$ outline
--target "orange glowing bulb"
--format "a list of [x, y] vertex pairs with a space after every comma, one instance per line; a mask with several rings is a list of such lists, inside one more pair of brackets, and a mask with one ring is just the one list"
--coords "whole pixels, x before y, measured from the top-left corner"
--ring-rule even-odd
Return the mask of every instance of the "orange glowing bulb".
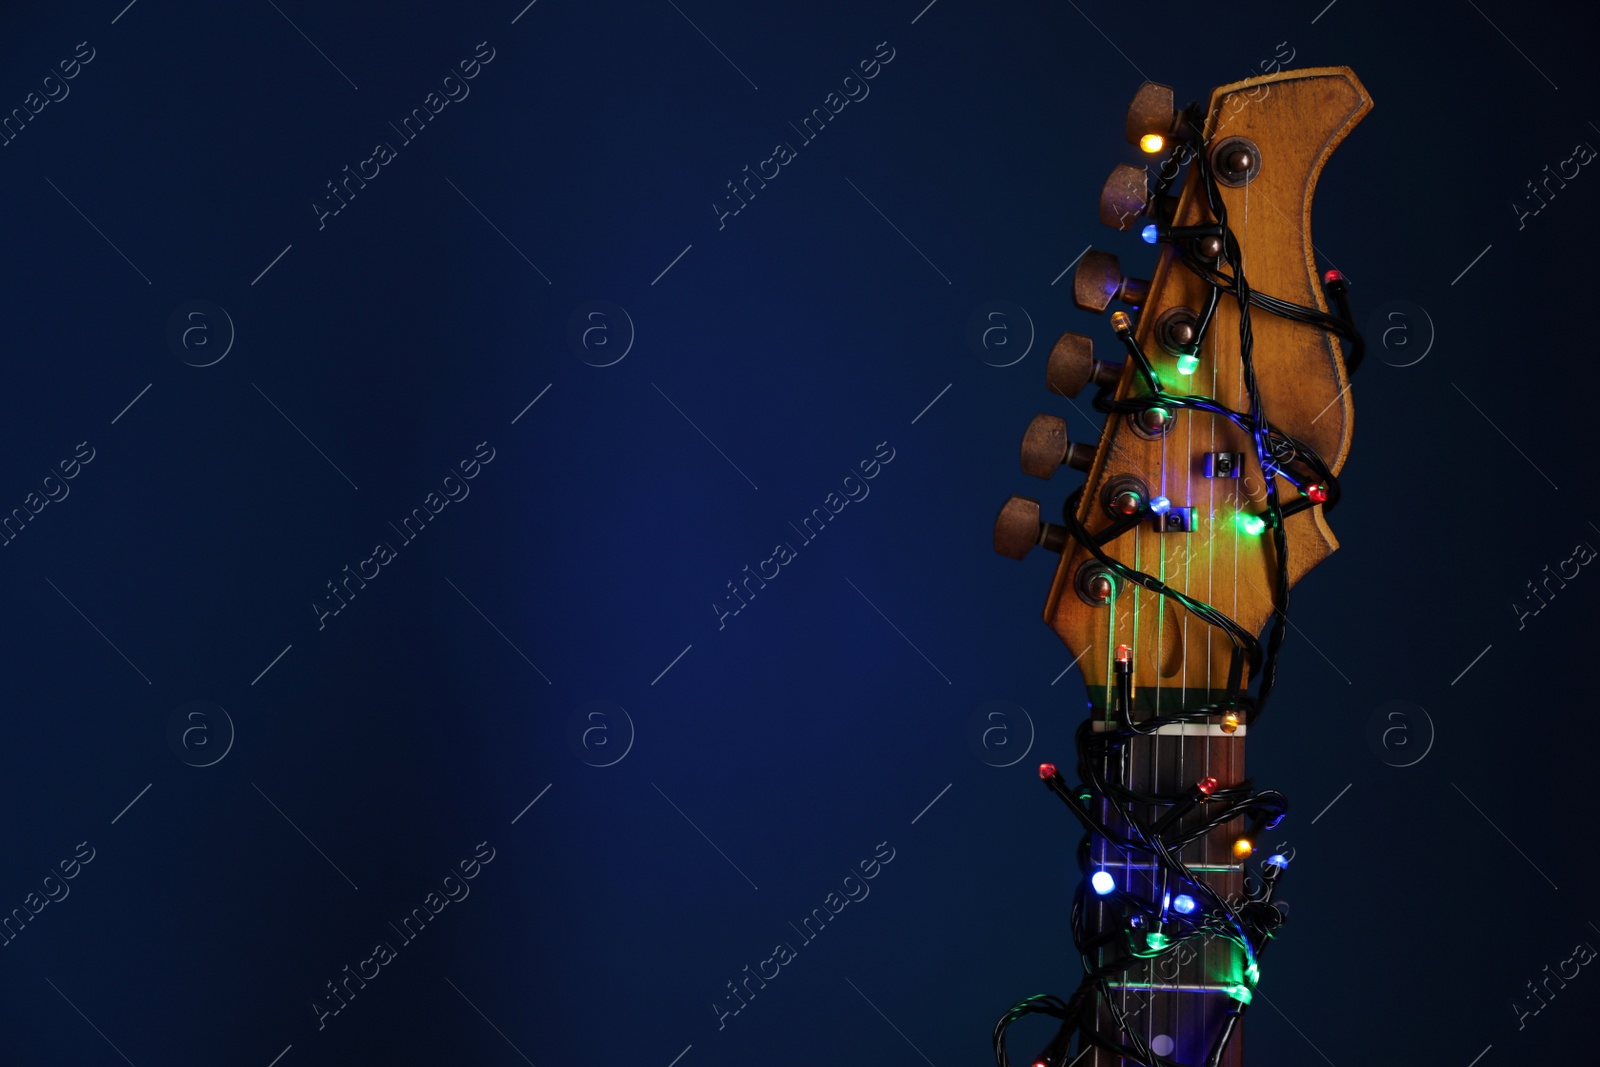
[[1220, 725], [1223, 732], [1229, 734], [1236, 732], [1240, 723], [1238, 715], [1234, 712], [1230, 712], [1225, 714]]
[[1254, 845], [1247, 837], [1241, 837], [1234, 842], [1232, 850], [1234, 855], [1241, 859], [1249, 857], [1254, 852]]
[[1144, 152], [1150, 154], [1158, 153], [1165, 147], [1165, 141], [1161, 134], [1154, 133], [1144, 134], [1140, 139], [1139, 146]]

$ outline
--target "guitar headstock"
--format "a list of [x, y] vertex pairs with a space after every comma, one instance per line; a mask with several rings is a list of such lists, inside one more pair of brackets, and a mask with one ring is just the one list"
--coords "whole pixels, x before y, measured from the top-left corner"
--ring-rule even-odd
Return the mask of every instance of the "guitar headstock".
[[[1023, 471], [1047, 479], [1063, 464], [1087, 473], [1060, 524], [1043, 520], [1036, 501], [1012, 496], [996, 521], [996, 550], [1020, 559], [1034, 544], [1062, 552], [1043, 615], [1079, 662], [1095, 705], [1111, 707], [1117, 647], [1127, 646], [1142, 709], [1173, 711], [1215, 702], [1236, 678], [1235, 642], [1197, 612], [1208, 604], [1254, 637], [1274, 613], [1279, 546], [1287, 545], [1287, 583], [1296, 582], [1338, 547], [1322, 511], [1333, 502], [1353, 431], [1348, 369], [1338, 343], [1336, 320], [1349, 321], [1337, 272], [1319, 278], [1310, 231], [1311, 198], [1324, 162], [1372, 105], [1362, 85], [1348, 68], [1315, 68], [1268, 75], [1218, 87], [1203, 108], [1174, 109], [1171, 89], [1146, 82], [1127, 114], [1126, 138], [1148, 153], [1146, 166], [1118, 165], [1102, 190], [1100, 219], [1120, 231], [1136, 230], [1162, 250], [1150, 282], [1123, 275], [1116, 255], [1092, 250], [1079, 259], [1074, 280], [1074, 302], [1094, 313], [1127, 306], [1112, 316], [1115, 335], [1099, 343], [1069, 331], [1054, 345], [1046, 373], [1057, 411], [1036, 417], [1023, 436]], [[1098, 441], [1069, 442], [1065, 413], [1097, 418], [1078, 394], [1092, 384], [1103, 389], [1094, 406], [1107, 413]], [[1166, 396], [1202, 398], [1238, 414], [1256, 410], [1273, 429], [1258, 440], [1238, 418], [1190, 404], [1156, 405], [1150, 374]], [[1254, 295], [1247, 364], [1238, 300], [1212, 283], [1238, 274], [1240, 265]], [[1189, 599], [1161, 595], [1131, 573], [1139, 572]], [[1073, 528], [1100, 543], [1096, 552], [1082, 543]], [[1186, 163], [1181, 194], [1169, 194]], [[1283, 313], [1288, 304], [1313, 316]], [[1324, 287], [1339, 305], [1330, 312]]]

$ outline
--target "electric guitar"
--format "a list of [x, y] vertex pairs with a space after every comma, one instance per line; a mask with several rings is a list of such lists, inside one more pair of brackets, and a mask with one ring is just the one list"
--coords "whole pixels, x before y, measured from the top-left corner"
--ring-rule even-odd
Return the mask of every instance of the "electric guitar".
[[1041, 778], [1085, 826], [1071, 925], [1086, 977], [1071, 997], [1033, 996], [1013, 1007], [995, 1027], [996, 1061], [1008, 1067], [1004, 1030], [1024, 1014], [1061, 1019], [1055, 1039], [1029, 1063], [1054, 1067], [1243, 1067], [1242, 1018], [1260, 979], [1260, 957], [1285, 917], [1272, 898], [1291, 856], [1270, 847], [1272, 829], [1288, 810], [1285, 797], [1245, 778], [1245, 739], [1266, 705], [1287, 618], [1290, 587], [1338, 547], [1325, 514], [1335, 506], [1352, 432], [1351, 378], [1364, 352], [1339, 271], [1318, 272], [1309, 227], [1313, 190], [1326, 159], [1372, 104], [1353, 72], [1339, 67], [1288, 71], [1222, 86], [1203, 104], [1177, 110], [1171, 88], [1145, 82], [1129, 107], [1125, 133], [1147, 156], [1147, 165], [1118, 164], [1101, 192], [1100, 220], [1160, 248], [1152, 281], [1123, 276], [1117, 256], [1090, 250], [1077, 263], [1073, 286], [1079, 308], [1112, 313], [1110, 345], [1068, 331], [1049, 354], [1046, 380], [1061, 409], [1105, 416], [1098, 442], [1071, 442], [1060, 413], [1039, 414], [1028, 427], [1020, 449], [1024, 472], [1047, 480], [1065, 465], [1088, 475], [1066, 500], [1059, 523], [1043, 519], [1038, 501], [1013, 495], [1001, 510], [994, 533], [996, 551], [1020, 560], [1036, 545], [1061, 553], [1043, 615], [1078, 664], [1087, 685], [1090, 717], [1078, 731], [1075, 767], [1041, 766]]

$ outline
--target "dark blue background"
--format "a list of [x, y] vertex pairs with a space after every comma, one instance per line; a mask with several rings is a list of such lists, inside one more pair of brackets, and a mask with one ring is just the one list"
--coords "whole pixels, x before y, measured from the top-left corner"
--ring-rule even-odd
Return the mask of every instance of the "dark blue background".
[[[1577, 61], [1589, 5], [1302, 3], [1067, 5], [598, 3], [227, 6], [115, 1], [11, 8], [0, 20], [0, 113], [16, 106], [83, 40], [95, 57], [0, 155], [6, 359], [0, 365], [0, 511], [16, 507], [84, 440], [96, 457], [0, 554], [5, 729], [0, 910], [16, 907], [83, 841], [96, 856], [0, 955], [6, 1064], [486, 1064], [985, 1063], [993, 1019], [1019, 997], [1077, 984], [1066, 922], [1078, 830], [1036, 781], [1039, 759], [1068, 760], [1083, 693], [1063, 647], [1038, 619], [1050, 571], [993, 555], [990, 523], [1009, 492], [1059, 502], [1071, 479], [1031, 487], [1016, 467], [1017, 436], [1039, 409], [1093, 430], [1044, 391], [1043, 357], [1062, 328], [1110, 336], [1053, 280], [1091, 240], [1147, 272], [1150, 250], [1095, 223], [1100, 181], [1135, 152], [1120, 137], [1125, 102], [1146, 75], [1190, 98], [1258, 71], [1287, 42], [1298, 66], [1351, 65], [1377, 105], [1326, 168], [1314, 213], [1318, 248], [1349, 276], [1359, 319], [1404, 301], [1403, 327], [1361, 372], [1338, 554], [1299, 587], [1274, 706], [1249, 746], [1256, 779], [1292, 796], [1292, 921], [1272, 951], [1246, 1029], [1250, 1064], [1442, 1064], [1543, 1062], [1590, 1040], [1587, 974], [1518, 1031], [1511, 1003], [1591, 927], [1589, 611], [1586, 573], [1519, 629], [1511, 598], [1600, 530], [1585, 482], [1597, 375], [1586, 330], [1567, 337], [1593, 243], [1587, 171], [1519, 231], [1512, 201], [1594, 129], [1594, 65]], [[870, 889], [720, 1031], [712, 1004], [883, 841], [895, 852]], [[883, 441], [895, 451], [870, 488], [721, 631], [711, 605]], [[855, 102], [720, 231], [712, 204], [884, 40], [895, 55]], [[495, 860], [323, 1030], [309, 1006], [485, 840]], [[323, 630], [310, 605], [485, 440], [494, 461]], [[484, 40], [495, 59], [321, 231], [311, 205]], [[992, 299], [1025, 307], [1038, 334], [1026, 359], [997, 369], [967, 344], [969, 318]], [[1371, 716], [1395, 698], [1426, 708], [1436, 737], [1425, 760], [1395, 769], [1366, 740]], [[226, 308], [238, 335], [225, 360], [199, 369], [168, 341], [168, 319], [196, 298]], [[237, 735], [225, 759], [198, 769], [167, 741], [168, 721], [191, 699], [225, 707]], [[1025, 759], [996, 769], [969, 740], [972, 715], [991, 699], [1025, 707], [1037, 734]], [[637, 335], [625, 360], [596, 368], [569, 341], [569, 319], [590, 300], [624, 307]], [[1014, 1054], [1031, 1055], [1045, 1031], [1023, 1025]]]

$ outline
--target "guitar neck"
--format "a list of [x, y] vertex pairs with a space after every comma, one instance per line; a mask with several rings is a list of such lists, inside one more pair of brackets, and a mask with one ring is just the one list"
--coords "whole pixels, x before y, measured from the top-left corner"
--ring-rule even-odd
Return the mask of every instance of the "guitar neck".
[[1124, 274], [1117, 254], [1089, 248], [1076, 259], [1072, 299], [1083, 311], [1111, 313], [1112, 356], [1086, 335], [1066, 330], [1050, 351], [1045, 376], [1049, 391], [1069, 400], [1094, 387], [1093, 409], [1107, 416], [1097, 444], [1069, 440], [1066, 418], [1046, 411], [1029, 422], [1019, 454], [1024, 473], [1045, 480], [1070, 467], [1086, 477], [1067, 497], [1057, 525], [1032, 497], [1010, 496], [995, 522], [995, 550], [1017, 560], [1035, 548], [1060, 553], [1043, 616], [1078, 664], [1097, 716], [1078, 733], [1079, 784], [1069, 786], [1053, 763], [1040, 765], [1041, 777], [1089, 833], [1076, 857], [1089, 878], [1073, 899], [1072, 936], [1088, 974], [1069, 999], [1043, 993], [1017, 1003], [997, 1025], [999, 1062], [1008, 1067], [1004, 1030], [1026, 1014], [1061, 1019], [1057, 1034], [1033, 1062], [1039, 1067], [1243, 1067], [1241, 1020], [1261, 978], [1258, 957], [1285, 918], [1273, 899], [1289, 857], [1271, 852], [1248, 871], [1258, 840], [1288, 812], [1283, 793], [1256, 789], [1244, 779], [1245, 722], [1257, 722], [1271, 694], [1292, 586], [1339, 547], [1326, 517], [1340, 500], [1339, 474], [1351, 441], [1350, 377], [1365, 351], [1339, 270], [1319, 274], [1310, 234], [1311, 198], [1326, 159], [1373, 104], [1347, 67], [1285, 71], [1217, 87], [1206, 103], [1177, 108], [1172, 88], [1147, 81], [1133, 96], [1122, 132], [1150, 161], [1117, 164], [1101, 190], [1100, 220], [1161, 249], [1150, 281]]
[[[1135, 1033], [1154, 1054], [1190, 1064], [1204, 1064], [1234, 1005], [1230, 995], [1242, 984], [1245, 961], [1238, 945], [1221, 938], [1195, 939], [1155, 959], [1137, 961], [1125, 972], [1128, 919], [1114, 897], [1092, 897], [1084, 920], [1088, 936], [1112, 934], [1097, 951], [1095, 964], [1111, 971], [1109, 996], [1099, 1004], [1099, 1031], [1137, 1049]], [[1109, 758], [1103, 773], [1136, 793], [1178, 795], [1206, 777], [1214, 777], [1223, 789], [1241, 782], [1245, 775], [1245, 725], [1228, 734], [1217, 723], [1173, 725], [1151, 736], [1136, 736]], [[1221, 826], [1182, 847], [1177, 856], [1224, 900], [1238, 901], [1244, 892], [1245, 863], [1232, 854], [1237, 827]], [[1094, 867], [1106, 871], [1133, 895], [1155, 902], [1184, 893], [1184, 887], [1166, 884], [1168, 875], [1145, 855], [1129, 853], [1097, 834], [1090, 840]], [[1082, 1061], [1083, 1067], [1128, 1067], [1133, 1061], [1098, 1048]], [[1241, 1020], [1237, 1022], [1220, 1067], [1243, 1067]], [[1162, 816], [1164, 808], [1135, 804], [1129, 812], [1146, 825]], [[1102, 813], [1108, 827], [1124, 833], [1128, 824], [1106, 801]], [[1178, 824], [1187, 827], [1204, 819], [1204, 805]], [[1112, 726], [1102, 720], [1095, 727]]]

